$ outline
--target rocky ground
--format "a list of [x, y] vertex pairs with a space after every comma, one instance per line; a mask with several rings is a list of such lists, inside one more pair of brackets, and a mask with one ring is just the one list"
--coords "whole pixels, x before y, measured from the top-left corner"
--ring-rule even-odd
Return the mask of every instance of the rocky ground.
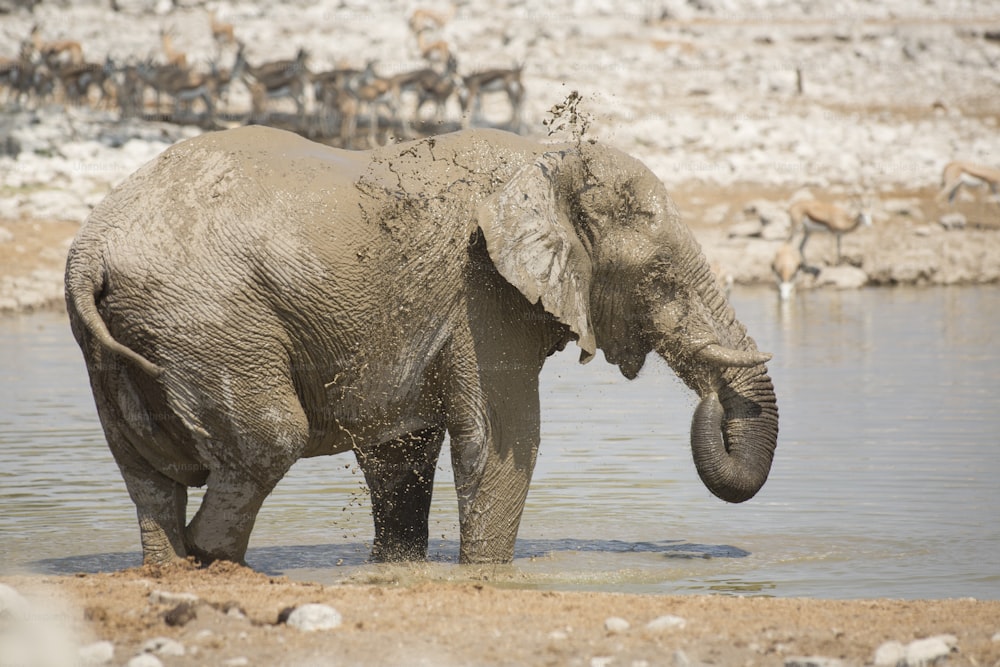
[[[972, 0], [797, 2], [778, 0], [666, 0], [662, 2], [582, 0], [572, 5], [462, 2], [443, 33], [459, 57], [460, 72], [524, 63], [526, 133], [545, 138], [548, 110], [574, 90], [581, 92], [590, 135], [641, 157], [667, 184], [714, 265], [740, 283], [772, 283], [770, 260], [789, 233], [788, 205], [807, 196], [869, 208], [875, 224], [843, 238], [844, 264], [836, 265], [833, 238], [813, 237], [805, 257], [819, 271], [799, 278], [803, 299], [811, 288], [990, 283], [1000, 282], [1000, 203], [983, 191], [963, 192], [953, 206], [936, 201], [941, 169], [952, 158], [1000, 167], [1000, 5]], [[0, 589], [0, 666], [69, 664], [192, 665], [432, 664], [705, 665], [1000, 665], [1000, 601], [845, 601], [687, 596], [663, 597], [516, 590], [476, 584], [400, 584], [390, 570], [380, 581], [329, 587], [289, 582], [230, 566], [207, 569], [151, 569], [73, 577], [6, 578]], [[151, 120], [119, 123], [110, 111], [47, 106], [3, 112], [0, 124], [0, 312], [59, 306], [65, 249], [83, 218], [113, 185], [174, 142], [201, 130]], [[300, 44], [310, 49], [314, 69], [377, 58], [386, 72], [417, 65], [404, 19], [415, 5], [403, 2], [270, 4], [224, 0], [210, 4], [247, 42], [250, 61], [292, 57]], [[175, 44], [201, 63], [214, 55], [203, 4], [119, 0], [119, 14], [98, 3], [49, 4], [0, 16], [4, 33], [16, 37], [40, 22], [52, 38], [78, 38], [90, 60], [150, 54], [163, 27], [175, 30]], [[340, 626], [326, 630], [302, 631], [290, 610], [307, 603], [330, 605]], [[506, 111], [501, 101], [487, 108], [488, 117], [502, 125]], [[10, 39], [2, 56], [15, 55]]]
[[[844, 238], [845, 264], [836, 267], [832, 238], [810, 239], [805, 258], [820, 274], [801, 276], [800, 287], [997, 282], [1000, 276], [1000, 201], [985, 191], [963, 191], [952, 206], [936, 201], [942, 167], [953, 158], [1000, 166], [1000, 5], [963, 0], [888, 2], [793, 3], [780, 0], [723, 0], [605, 3], [581, 0], [568, 11], [558, 5], [460, 3], [442, 33], [458, 59], [460, 73], [523, 63], [526, 90], [524, 132], [544, 138], [549, 109], [576, 89], [584, 97], [580, 108], [591, 121], [586, 134], [639, 156], [667, 183], [714, 264], [738, 283], [771, 282], [770, 261], [789, 231], [788, 205], [796, 199], [814, 197], [870, 211], [875, 225]], [[201, 130], [159, 122], [118, 123], [114, 112], [49, 106], [3, 114], [0, 131], [8, 154], [0, 157], [0, 310], [21, 310], [59, 301], [60, 256], [73, 229], [112, 186], [170, 144]], [[313, 71], [375, 59], [385, 75], [420, 65], [405, 19], [415, 6], [401, 2], [268, 5], [249, 2], [179, 3], [134, 1], [112, 14], [103, 3], [39, 4], [32, 13], [16, 12], [2, 18], [6, 35], [25, 35], [35, 22], [46, 27], [48, 37], [79, 39], [89, 61], [156, 56], [160, 30], [173, 31], [175, 46], [201, 65], [229, 57], [216, 52], [208, 30], [208, 8], [233, 24], [252, 62], [293, 57], [299, 46], [308, 48]], [[505, 100], [487, 101], [487, 120], [502, 125], [506, 118]], [[458, 126], [458, 109], [452, 103], [444, 130]], [[240, 95], [235, 91], [229, 111], [239, 111]]]

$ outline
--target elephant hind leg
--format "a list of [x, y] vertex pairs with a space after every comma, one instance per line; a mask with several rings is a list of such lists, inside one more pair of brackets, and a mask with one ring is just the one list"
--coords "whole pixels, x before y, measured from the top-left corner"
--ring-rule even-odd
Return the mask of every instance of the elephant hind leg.
[[376, 446], [355, 450], [359, 464], [363, 471], [370, 491], [375, 530], [372, 558], [378, 562], [426, 560], [428, 544], [428, 521], [432, 496], [434, 475], [444, 436], [444, 428], [431, 427]]
[[118, 463], [129, 494], [135, 505], [139, 524], [144, 564], [163, 563], [187, 557], [183, 528], [186, 514], [187, 488], [157, 471], [145, 461], [138, 459], [126, 463], [119, 459]]
[[187, 551], [203, 563], [221, 560], [243, 563], [252, 530], [262, 503], [304, 450], [309, 434], [308, 420], [289, 381], [287, 386], [270, 386], [246, 395], [234, 392], [224, 410], [213, 409], [202, 421], [200, 449], [207, 460], [208, 473], [205, 496], [185, 532]]
[[135, 506], [139, 525], [144, 564], [163, 563], [187, 557], [184, 537], [187, 497], [187, 487], [168, 476], [169, 471], [162, 472], [139, 453], [150, 440], [162, 446], [166, 437], [163, 432], [154, 428], [146, 406], [128, 375], [119, 369], [116, 373], [92, 378], [95, 399], [109, 448], [120, 470], [128, 492]]

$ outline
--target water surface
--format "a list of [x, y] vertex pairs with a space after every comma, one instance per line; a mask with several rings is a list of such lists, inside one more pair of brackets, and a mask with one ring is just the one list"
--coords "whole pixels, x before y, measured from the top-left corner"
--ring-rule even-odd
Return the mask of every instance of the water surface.
[[[251, 542], [248, 564], [265, 571], [327, 582], [488, 576], [508, 586], [655, 593], [714, 592], [787, 596], [933, 598], [967, 596], [1000, 600], [1000, 347], [1000, 288], [986, 287], [808, 292], [781, 306], [772, 290], [735, 290], [733, 304], [762, 349], [776, 354], [769, 367], [778, 391], [781, 433], [771, 478], [757, 497], [741, 506], [728, 505], [712, 497], [699, 482], [686, 443], [695, 398], [664, 365], [651, 358], [638, 380], [628, 382], [600, 358], [580, 367], [574, 346], [550, 360], [543, 375], [543, 446], [521, 528], [514, 565], [476, 573], [457, 567], [457, 513], [448, 456], [441, 457], [432, 516], [431, 563], [391, 570], [365, 563], [373, 532], [363, 479], [350, 455], [299, 461], [264, 505]], [[134, 509], [101, 434], [81, 357], [62, 314], [44, 313], [0, 319], [0, 567], [5, 572], [29, 570], [60, 573], [112, 570], [140, 563]]]

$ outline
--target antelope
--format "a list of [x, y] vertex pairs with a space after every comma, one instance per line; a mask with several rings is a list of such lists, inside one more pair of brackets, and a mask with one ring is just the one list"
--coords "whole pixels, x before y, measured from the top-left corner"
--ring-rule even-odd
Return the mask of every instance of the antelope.
[[115, 69], [109, 55], [104, 64], [92, 63], [68, 64], [55, 71], [69, 101], [74, 104], [90, 101], [90, 90], [92, 86], [96, 86], [100, 92], [101, 100], [106, 102], [109, 96], [105, 85]]
[[114, 95], [119, 107], [120, 119], [139, 117], [143, 111], [143, 99], [144, 83], [140, 71], [140, 66], [131, 61], [120, 69], [120, 77], [112, 84], [116, 88]]
[[202, 120], [206, 126], [214, 117], [214, 99], [217, 88], [217, 81], [212, 75], [167, 65], [155, 69], [151, 74], [152, 84], [158, 93], [162, 91], [170, 95], [174, 102], [173, 111], [173, 120], [178, 120], [182, 106], [190, 110], [194, 101], [201, 99], [205, 107], [205, 113]]
[[852, 218], [845, 210], [838, 205], [814, 200], [807, 200], [794, 203], [789, 210], [792, 222], [791, 231], [792, 236], [800, 225], [803, 231], [803, 238], [798, 249], [804, 260], [804, 248], [812, 232], [830, 233], [835, 235], [837, 243], [837, 264], [842, 262], [841, 245], [841, 239], [844, 234], [852, 232], [860, 226], [868, 226], [872, 225], [870, 216], [864, 209]]
[[953, 161], [946, 165], [942, 174], [942, 188], [937, 197], [939, 201], [947, 197], [948, 204], [952, 204], [960, 186], [977, 187], [985, 184], [989, 186], [994, 196], [1000, 195], [1000, 170], [985, 166], [963, 161]]
[[481, 100], [483, 95], [494, 92], [502, 92], [506, 94], [512, 110], [510, 122], [511, 128], [515, 131], [519, 131], [521, 124], [521, 110], [524, 94], [524, 87], [521, 81], [522, 65], [509, 69], [493, 69], [467, 75], [463, 79], [459, 97], [463, 113], [463, 128], [468, 129], [474, 121], [481, 116]]
[[217, 12], [211, 11], [209, 14], [210, 27], [212, 38], [220, 50], [225, 46], [232, 46], [238, 44], [234, 32], [234, 26], [230, 23], [218, 20]]
[[305, 109], [305, 92], [307, 83], [310, 78], [307, 66], [308, 53], [300, 47], [295, 58], [269, 62], [258, 66], [253, 66], [246, 62], [243, 68], [242, 77], [251, 93], [253, 108], [252, 115], [255, 120], [262, 116], [265, 120], [269, 114], [262, 113], [267, 99], [290, 97], [295, 104], [297, 117], [300, 123], [304, 119]]
[[28, 96], [35, 87], [39, 67], [33, 62], [34, 46], [32, 42], [26, 40], [21, 43], [18, 56], [14, 58], [5, 58], [0, 61], [0, 81], [8, 89], [7, 100], [13, 95], [15, 105], [20, 106], [22, 98]]
[[455, 13], [455, 7], [451, 6], [448, 12], [444, 13], [422, 8], [415, 9], [411, 14], [408, 20], [409, 31], [418, 37], [423, 34], [430, 31], [439, 30], [451, 20]]
[[[392, 79], [379, 76], [374, 70], [374, 61], [369, 61], [361, 76], [351, 82], [348, 90], [357, 102], [358, 108], [366, 108], [369, 115], [369, 145], [373, 147], [377, 145], [377, 132], [379, 121], [378, 108], [387, 108], [391, 115], [393, 111], [393, 90]], [[357, 114], [350, 119], [349, 136], [353, 137]]]
[[166, 57], [167, 64], [182, 69], [187, 68], [187, 57], [185, 53], [175, 50], [172, 41], [172, 31], [161, 30], [160, 35], [162, 49]]
[[333, 133], [333, 117], [338, 118], [341, 145], [348, 146], [350, 141], [349, 129], [352, 133], [358, 108], [358, 101], [349, 90], [364, 73], [361, 69], [343, 67], [311, 75], [314, 97], [319, 107], [318, 126], [322, 134], [330, 137]]
[[30, 38], [35, 50], [46, 64], [55, 69], [60, 65], [69, 64], [78, 65], [84, 63], [81, 44], [73, 40], [61, 40], [49, 42], [42, 39], [40, 25], [36, 24], [31, 28]]
[[779, 247], [771, 264], [771, 268], [778, 281], [779, 298], [786, 301], [794, 291], [795, 279], [802, 265], [802, 254], [791, 244], [786, 242]]
[[415, 94], [417, 98], [414, 110], [414, 120], [419, 123], [421, 110], [426, 103], [433, 101], [435, 105], [435, 118], [438, 123], [442, 122], [447, 101], [457, 88], [457, 60], [449, 55], [444, 72], [440, 72], [430, 66], [401, 74], [390, 79], [394, 107], [400, 120], [403, 133], [408, 136], [413, 133], [406, 114], [402, 112], [402, 95], [407, 92]]

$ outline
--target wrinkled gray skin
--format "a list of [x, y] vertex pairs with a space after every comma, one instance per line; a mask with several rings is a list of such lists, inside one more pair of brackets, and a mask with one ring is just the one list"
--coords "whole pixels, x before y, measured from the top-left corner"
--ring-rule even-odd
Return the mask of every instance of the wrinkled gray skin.
[[[444, 436], [449, 433], [459, 503], [462, 562], [510, 562], [539, 444], [538, 375], [547, 356], [576, 340], [584, 362], [600, 350], [630, 380], [638, 374], [648, 353], [655, 350], [701, 398], [690, 432], [696, 468], [707, 487], [724, 501], [741, 502], [753, 496], [767, 478], [777, 437], [777, 406], [765, 362], [717, 286], [696, 241], [681, 221], [663, 185], [638, 160], [599, 144], [543, 145], [506, 132], [473, 130], [362, 152], [333, 150], [279, 130], [251, 127], [204, 135], [176, 145], [134, 174], [95, 209], [69, 251], [65, 291], [73, 331], [82, 349], [105, 434], [137, 509], [145, 563], [187, 556], [242, 561], [257, 512], [265, 498], [297, 458], [353, 451], [371, 489], [376, 560], [424, 559], [433, 474]], [[208, 485], [196, 516], [185, 526], [186, 488]]]

